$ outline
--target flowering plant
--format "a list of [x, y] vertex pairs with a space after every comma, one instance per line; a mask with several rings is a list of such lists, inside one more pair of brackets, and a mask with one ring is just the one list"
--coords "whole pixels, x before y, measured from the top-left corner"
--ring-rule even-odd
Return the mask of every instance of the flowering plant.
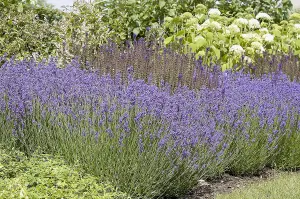
[[[217, 59], [221, 60], [223, 70], [233, 67], [243, 55], [249, 57], [249, 59], [254, 60], [254, 58], [257, 54], [262, 56], [264, 52], [272, 53], [278, 50], [287, 53], [292, 49], [295, 54], [300, 54], [300, 23], [295, 23], [295, 20], [282, 21], [280, 25], [275, 24], [272, 18], [269, 14], [261, 12], [256, 15], [250, 13], [246, 14], [242, 17], [236, 18], [228, 18], [221, 13], [217, 8], [213, 8], [206, 13], [206, 9], [202, 9], [201, 17], [199, 17], [199, 11], [197, 15], [188, 14], [189, 19], [183, 19], [182, 21], [178, 21], [176, 17], [172, 18], [170, 17], [166, 18], [163, 28], [165, 29], [165, 44], [167, 45], [172, 42], [176, 42], [178, 38], [187, 46], [186, 51], [191, 50], [196, 53], [197, 56], [202, 56], [208, 53]], [[202, 8], [206, 6], [201, 5]]]

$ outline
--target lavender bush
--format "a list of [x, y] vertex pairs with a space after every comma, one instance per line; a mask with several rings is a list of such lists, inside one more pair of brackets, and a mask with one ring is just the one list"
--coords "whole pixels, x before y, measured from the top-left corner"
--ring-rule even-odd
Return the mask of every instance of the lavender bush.
[[113, 77], [107, 74], [100, 76], [94, 72], [80, 69], [79, 64], [75, 61], [63, 69], [57, 68], [55, 60], [37, 63], [33, 60], [11, 61], [3, 64], [0, 70], [0, 105], [1, 111], [0, 124], [1, 132], [0, 141], [8, 147], [14, 146], [30, 154], [39, 147], [48, 152], [61, 154], [70, 162], [80, 161], [86, 170], [98, 176], [104, 181], [112, 182], [123, 191], [137, 198], [147, 198], [180, 196], [197, 184], [197, 180], [215, 176], [227, 171], [238, 174], [254, 173], [267, 166], [276, 166], [284, 168], [296, 168], [300, 166], [299, 142], [300, 86], [296, 81], [291, 81], [280, 71], [255, 78], [248, 74], [227, 72], [218, 74], [214, 89], [203, 87], [198, 90], [192, 90], [185, 86], [179, 86], [172, 92], [172, 86], [167, 81], [158, 88], [149, 78], [147, 83], [141, 79], [135, 79], [135, 71], [131, 67], [126, 70], [126, 83], [119, 72]]

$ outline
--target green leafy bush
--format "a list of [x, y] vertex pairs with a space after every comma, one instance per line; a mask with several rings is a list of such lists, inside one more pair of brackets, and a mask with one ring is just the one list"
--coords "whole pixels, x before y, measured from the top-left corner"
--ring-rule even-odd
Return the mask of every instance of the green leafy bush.
[[138, 35], [142, 37], [146, 35], [145, 34], [147, 27], [155, 27], [162, 22], [165, 17], [174, 17], [182, 14], [186, 12], [192, 12], [196, 5], [201, 4], [205, 5], [208, 9], [216, 7], [220, 9], [227, 17], [238, 16], [246, 10], [251, 9], [252, 14], [256, 15], [261, 12], [268, 12], [273, 17], [275, 22], [278, 23], [282, 20], [286, 20], [289, 16], [289, 12], [292, 8], [292, 4], [290, 0], [283, 1], [281, 6], [280, 1], [264, 0], [265, 1], [258, 0], [254, 1], [246, 0], [235, 0], [231, 1], [223, 0], [217, 2], [213, 0], [190, 0], [186, 1], [178, 0], [156, 0], [152, 1], [142, 0], [129, 0], [125, 1], [111, 0], [96, 0], [94, 6], [103, 13], [103, 20], [118, 36], [119, 41], [131, 38], [132, 34]]
[[19, 59], [30, 56], [35, 56], [47, 57], [50, 55], [56, 55], [59, 47], [59, 43], [61, 43], [62, 29], [61, 30], [63, 13], [50, 7], [43, 7], [32, 4], [32, 2], [28, 0], [23, 2], [11, 0], [7, 0], [0, 3], [0, 7], [4, 10], [0, 14], [0, 55], [7, 54], [8, 57], [14, 56]]
[[291, 0], [282, 0], [284, 1], [278, 0], [230, 0], [232, 1], [224, 0], [219, 0], [219, 4], [217, 6], [222, 13], [226, 14], [226, 16], [235, 16], [239, 15], [248, 9], [251, 9], [254, 15], [255, 15], [261, 12], [270, 14], [274, 19], [275, 22], [278, 23], [283, 20], [287, 20], [289, 16], [289, 12], [292, 10], [293, 6]]
[[242, 56], [246, 56], [242, 59], [249, 63], [253, 61], [254, 57], [258, 54], [263, 55], [264, 52], [273, 53], [279, 51], [287, 53], [292, 49], [296, 55], [300, 54], [300, 45], [299, 34], [300, 26], [297, 14], [290, 15], [290, 21], [283, 21], [279, 24], [274, 23], [273, 18], [269, 15], [265, 13], [259, 13], [255, 16], [250, 9], [245, 12], [243, 17], [235, 18], [233, 17], [229, 18], [225, 16], [217, 9], [211, 9], [207, 12], [207, 7], [203, 5], [198, 4], [192, 13], [187, 12], [175, 17], [166, 17], [163, 24], [165, 35], [165, 44], [167, 45], [173, 42], [181, 42], [187, 46], [186, 52], [190, 51], [195, 52], [197, 56], [204, 56], [207, 52], [221, 62], [223, 69], [230, 68], [239, 62]]
[[116, 190], [112, 185], [100, 183], [97, 178], [82, 172], [77, 165], [72, 166], [68, 166], [62, 158], [58, 156], [49, 155], [36, 152], [29, 159], [23, 153], [13, 150], [14, 151], [0, 149], [0, 199], [10, 199], [25, 198], [29, 199], [40, 198], [92, 198], [96, 199], [115, 198], [124, 199], [130, 197], [125, 194]]

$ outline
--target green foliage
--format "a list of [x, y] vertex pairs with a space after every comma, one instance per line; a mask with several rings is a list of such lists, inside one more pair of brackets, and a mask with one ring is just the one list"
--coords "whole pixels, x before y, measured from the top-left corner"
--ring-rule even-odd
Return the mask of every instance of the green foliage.
[[291, 50], [296, 54], [300, 54], [299, 29], [300, 31], [299, 18], [297, 13], [291, 15], [288, 21], [282, 21], [278, 24], [274, 23], [273, 19], [266, 13], [258, 13], [255, 17], [250, 8], [239, 17], [235, 18], [234, 17], [228, 18], [222, 14], [220, 16], [216, 9], [217, 14], [209, 14], [207, 7], [199, 3], [192, 13], [186, 13], [173, 17], [166, 17], [163, 26], [165, 39], [164, 43], [168, 45], [174, 42], [177, 44], [180, 40], [186, 48], [185, 52], [193, 51], [198, 56], [204, 56], [206, 53], [216, 61], [220, 61], [223, 69], [231, 68], [236, 64], [240, 62], [242, 55], [246, 56], [243, 61], [248, 63], [253, 62], [254, 58], [258, 55], [262, 56], [264, 52], [272, 53], [279, 51], [287, 53]]
[[101, 13], [96, 10], [88, 4], [78, 5], [80, 4], [75, 4], [73, 12], [63, 12], [50, 7], [34, 6], [31, 4], [2, 4], [7, 7], [1, 15], [0, 22], [0, 55], [6, 54], [9, 57], [15, 56], [16, 59], [22, 59], [26, 57], [34, 57], [39, 59], [46, 58], [50, 56], [58, 56], [61, 66], [62, 66], [76, 56], [86, 55], [89, 52], [95, 53], [99, 45], [107, 41], [107, 37], [111, 35], [110, 31], [101, 21]]
[[233, 16], [233, 17], [239, 14], [239, 13], [243, 13], [246, 10], [251, 8], [253, 12], [254, 16], [255, 15], [261, 12], [270, 14], [274, 19], [275, 22], [278, 23], [283, 20], [287, 20], [289, 16], [289, 12], [292, 10], [293, 6], [291, 0], [282, 0], [284, 1], [278, 0], [234, 0], [230, 1], [226, 0], [219, 0], [219, 5], [216, 6], [220, 9], [222, 13], [226, 14], [226, 16]]
[[32, 55], [37, 56], [47, 57], [50, 55], [57, 55], [58, 43], [62, 42], [61, 41], [61, 22], [57, 21], [53, 21], [51, 24], [46, 21], [37, 18], [36, 14], [33, 10], [29, 10], [24, 13], [17, 13], [12, 11], [8, 12], [0, 18], [0, 55], [7, 54], [9, 58], [14, 54], [18, 60]]
[[3, 150], [1, 146], [0, 155], [0, 199], [7, 199], [28, 198], [32, 199], [37, 198], [89, 198], [100, 199], [117, 198], [121, 199], [130, 198], [128, 195], [118, 191], [113, 186], [108, 183], [102, 183], [95, 177], [85, 173], [80, 169], [79, 165], [69, 166], [67, 164], [61, 157], [51, 155], [43, 154], [40, 152], [36, 152], [29, 158], [27, 157], [21, 152], [13, 150]]
[[185, 12], [192, 11], [197, 4], [206, 2], [213, 6], [213, 0], [190, 0], [186, 1], [178, 0], [155, 0], [151, 1], [145, 0], [128, 0], [124, 1], [114, 0], [96, 0], [94, 5], [103, 15], [102, 19], [107, 25], [116, 35], [118, 39], [117, 41], [123, 41], [132, 38], [133, 34], [137, 35], [139, 37], [145, 36], [147, 26], [153, 28], [159, 24], [163, 21], [164, 17], [168, 16], [172, 17]]
[[63, 13], [50, 7], [41, 7], [46, 4], [34, 4], [30, 1], [21, 1], [7, 0], [0, 3], [0, 7], [4, 10], [0, 14], [0, 55], [7, 54], [8, 58], [14, 55], [18, 60], [29, 56], [39, 57], [37, 56], [45, 57], [57, 55], [58, 49], [61, 42], [62, 28], [62, 23]]
[[[222, 0], [217, 4], [214, 0], [190, 0], [186, 1], [174, 0], [156, 0], [152, 1], [142, 0], [129, 0], [125, 1], [111, 0], [97, 0], [94, 5], [103, 13], [103, 20], [111, 30], [113, 30], [117, 35], [119, 40], [123, 41], [132, 37], [133, 34], [143, 37], [145, 36], [147, 27], [154, 27], [162, 22], [165, 17], [173, 17], [178, 16], [186, 12], [191, 12], [195, 9], [196, 5], [201, 4], [205, 5], [208, 9], [216, 7], [220, 9], [227, 17], [238, 16], [246, 10], [248, 10], [255, 15], [261, 12], [269, 13], [273, 17], [275, 22], [278, 23], [282, 20], [286, 20], [289, 16], [289, 12], [292, 8], [291, 0], [284, 0], [281, 6], [278, 0], [275, 1], [271, 0], [258, 0], [254, 1], [246, 0], [236, 0], [232, 1]], [[201, 8], [199, 6], [197, 12], [201, 12]]]

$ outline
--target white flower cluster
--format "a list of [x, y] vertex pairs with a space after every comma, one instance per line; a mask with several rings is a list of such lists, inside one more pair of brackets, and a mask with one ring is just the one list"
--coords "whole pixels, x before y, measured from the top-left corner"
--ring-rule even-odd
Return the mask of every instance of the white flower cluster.
[[248, 20], [244, 18], [239, 18], [234, 21], [235, 24], [243, 26], [248, 25]]
[[231, 34], [230, 30], [228, 29], [225, 30], [225, 35], [227, 35], [227, 36]]
[[257, 33], [245, 33], [247, 34], [242, 34], [241, 37], [246, 40], [249, 41], [254, 41], [252, 40], [259, 41], [261, 40], [260, 34], [259, 36]]
[[258, 30], [261, 32], [264, 33], [269, 33], [268, 29], [266, 28], [262, 28]]
[[263, 53], [265, 50], [263, 46], [260, 42], [253, 42], [252, 41], [251, 46], [256, 52], [257, 53]]
[[274, 40], [274, 36], [273, 35], [268, 33], [268, 34], [263, 35], [262, 38], [267, 42], [273, 42]]
[[199, 25], [197, 25], [197, 29], [198, 31], [208, 28], [210, 28], [214, 30], [220, 30], [222, 28], [221, 24], [215, 21], [213, 21], [211, 22], [208, 18], [203, 24]]
[[221, 24], [215, 21], [214, 21], [210, 23], [210, 27], [215, 30], [220, 30], [222, 28]]
[[253, 18], [249, 20], [249, 28], [251, 29], [255, 29], [260, 28], [260, 22], [256, 19]]
[[259, 13], [256, 15], [256, 19], [263, 19], [268, 20], [272, 20], [271, 16], [270, 16], [266, 13]]
[[300, 29], [300, 24], [294, 24], [294, 26], [296, 29]]
[[252, 63], [252, 59], [250, 57], [246, 56], [244, 58], [244, 62], [248, 63]]
[[208, 15], [210, 16], [214, 15], [215, 16], [220, 16], [221, 14], [221, 13], [218, 9], [214, 8], [213, 8], [209, 10]]
[[210, 25], [210, 21], [208, 18], [204, 23], [200, 25], [198, 23], [197, 28], [198, 32], [199, 31], [209, 27]]
[[228, 26], [228, 29], [230, 33], [239, 33], [240, 32], [240, 28], [235, 24], [230, 24], [232, 25]]
[[234, 55], [240, 56], [246, 51], [239, 45], [233, 45], [229, 50], [231, 53], [232, 51]]

